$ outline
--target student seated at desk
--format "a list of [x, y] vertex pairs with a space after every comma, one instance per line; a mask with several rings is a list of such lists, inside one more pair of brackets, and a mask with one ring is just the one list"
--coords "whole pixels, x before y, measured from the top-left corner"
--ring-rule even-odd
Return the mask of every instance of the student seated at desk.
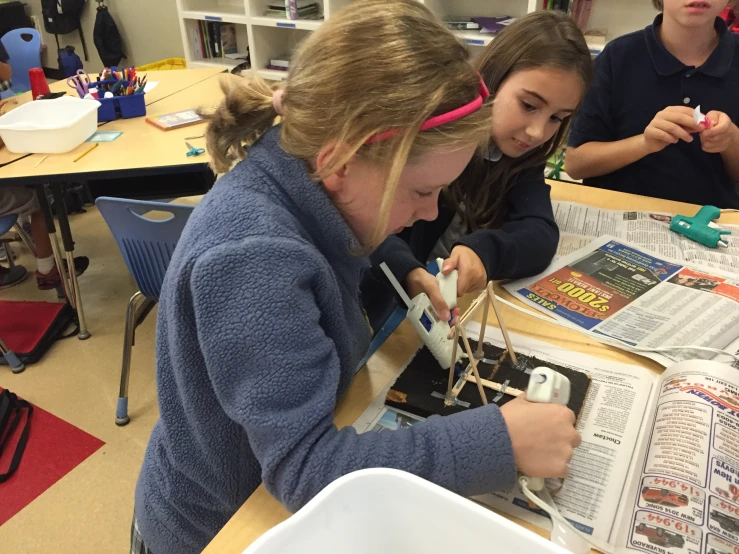
[[449, 320], [449, 309], [440, 292], [438, 281], [424, 267], [429, 259], [444, 258], [443, 274], [458, 269], [458, 296], [482, 289], [490, 279], [518, 278], [537, 274], [546, 268], [556, 253], [559, 233], [553, 214], [549, 187], [544, 180], [545, 161], [559, 149], [569, 128], [570, 121], [592, 78], [591, 55], [582, 34], [570, 17], [559, 10], [530, 14], [519, 19], [501, 32], [475, 62], [495, 100], [491, 109], [490, 141], [439, 201], [439, 217], [433, 221], [420, 221], [385, 240], [371, 256], [373, 267], [362, 282], [363, 302], [373, 329], [378, 331], [396, 306], [393, 291], [379, 267], [383, 261], [406, 287], [411, 297], [425, 291], [442, 319]]
[[[360, 278], [370, 261], [361, 253], [380, 243], [394, 229], [437, 217], [437, 198], [442, 188], [457, 178], [489, 135], [489, 110], [482, 107], [488, 92], [468, 60], [469, 52], [426, 7], [414, 0], [360, 0], [330, 18], [299, 45], [283, 90], [275, 90], [257, 77], [224, 81], [226, 99], [212, 116], [206, 135], [216, 171], [227, 171], [237, 156], [249, 155], [218, 181], [193, 212], [175, 251], [161, 293], [157, 334], [157, 381], [160, 415], [151, 436], [136, 489], [132, 553], [189, 554], [200, 553], [261, 482], [288, 510], [297, 510], [336, 478], [362, 468], [389, 467], [408, 471], [467, 496], [512, 486], [517, 468], [533, 476], [563, 476], [579, 439], [573, 413], [565, 407], [517, 399], [500, 408], [490, 405], [393, 432], [359, 435], [350, 427], [338, 430], [333, 422], [337, 401], [346, 393], [371, 339], [359, 297]], [[282, 123], [271, 127], [278, 114]]]
[[[56, 289], [62, 285], [61, 275], [56, 265], [50, 240], [36, 194], [33, 189], [21, 187], [0, 187], [0, 216], [12, 215], [31, 216], [31, 234], [36, 250], [36, 260], [37, 268], [35, 274], [38, 288], [42, 290]], [[27, 273], [27, 269], [19, 264], [11, 269], [0, 266], [0, 289], [18, 284], [25, 280]], [[80, 256], [74, 258], [75, 274], [79, 277], [89, 266], [88, 257]]]
[[[733, 0], [663, 0], [653, 0], [655, 7], [663, 11], [647, 29], [610, 41], [597, 59], [594, 85], [587, 94], [569, 137], [565, 169], [571, 177], [584, 179], [584, 185], [704, 205], [709, 204], [724, 208], [739, 208], [739, 127], [739, 37], [727, 31], [725, 22], [716, 16]], [[692, 110], [699, 105], [710, 121], [710, 126], [694, 122]]]

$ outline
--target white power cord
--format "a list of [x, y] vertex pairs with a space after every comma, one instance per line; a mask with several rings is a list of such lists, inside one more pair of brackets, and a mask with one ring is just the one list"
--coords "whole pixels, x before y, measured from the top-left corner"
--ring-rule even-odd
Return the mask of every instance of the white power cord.
[[534, 494], [528, 487], [528, 478], [522, 475], [519, 479], [519, 484], [523, 492], [527, 499], [544, 511], [551, 517], [553, 526], [552, 533], [552, 541], [575, 554], [589, 554], [591, 546], [606, 554], [611, 554], [613, 551], [610, 545], [582, 532], [576, 528], [559, 512], [546, 488], [541, 491], [548, 496], [551, 503], [548, 503]]
[[496, 295], [496, 299], [500, 302], [510, 307], [523, 313], [549, 323], [585, 334], [602, 343], [636, 353], [655, 353], [676, 351], [683, 350], [694, 350], [729, 356], [735, 361], [739, 362], [739, 357], [737, 354], [724, 350], [716, 348], [701, 346], [675, 346], [653, 347], [636, 347], [614, 339], [605, 336], [553, 318], [542, 315], [535, 311], [528, 310], [514, 304]]

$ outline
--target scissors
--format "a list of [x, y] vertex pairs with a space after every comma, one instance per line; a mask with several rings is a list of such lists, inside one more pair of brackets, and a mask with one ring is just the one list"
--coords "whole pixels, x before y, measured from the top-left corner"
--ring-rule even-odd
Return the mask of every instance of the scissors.
[[190, 149], [187, 153], [187, 157], [194, 156], [198, 156], [204, 153], [206, 151], [202, 148], [196, 148], [192, 146], [189, 142], [186, 142], [186, 146]]
[[79, 69], [74, 76], [67, 79], [67, 83], [70, 88], [75, 88], [81, 98], [83, 98], [89, 91], [91, 83], [89, 75], [83, 70]]

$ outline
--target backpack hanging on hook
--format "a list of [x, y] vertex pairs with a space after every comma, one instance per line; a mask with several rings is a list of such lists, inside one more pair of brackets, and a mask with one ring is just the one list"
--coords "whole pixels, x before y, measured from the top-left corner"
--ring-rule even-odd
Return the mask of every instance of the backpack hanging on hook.
[[118, 66], [122, 58], [126, 58], [123, 48], [121, 35], [116, 24], [103, 0], [96, 0], [98, 5], [94, 31], [94, 42], [104, 66], [109, 67], [114, 66]]
[[[87, 0], [41, 0], [42, 13], [45, 31], [54, 35], [57, 46], [57, 53], [61, 50], [58, 35], [68, 34], [76, 30], [79, 34], [83, 49], [85, 60], [89, 60], [88, 53], [81, 23], [81, 15]], [[58, 60], [61, 69], [61, 59], [59, 55]]]

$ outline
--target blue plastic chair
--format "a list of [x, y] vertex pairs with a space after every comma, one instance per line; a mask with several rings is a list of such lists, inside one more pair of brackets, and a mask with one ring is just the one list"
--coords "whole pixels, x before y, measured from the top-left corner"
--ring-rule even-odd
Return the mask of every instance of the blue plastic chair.
[[[120, 426], [125, 425], [129, 422], [128, 409], [128, 389], [130, 370], [131, 353], [135, 338], [135, 330], [144, 320], [158, 301], [164, 277], [173, 254], [175, 247], [194, 207], [151, 201], [144, 201], [104, 197], [99, 197], [96, 201], [96, 205], [111, 230], [128, 268], [134, 278], [139, 289], [131, 298], [127, 307], [120, 389], [116, 412], [116, 424]], [[165, 220], [152, 220], [143, 216], [151, 211], [166, 212], [173, 216]]]
[[[32, 28], [22, 28], [9, 31], [0, 39], [9, 56], [9, 63], [13, 71], [12, 82], [12, 88], [4, 93], [2, 97], [7, 98], [19, 93], [31, 90], [29, 74], [29, 68], [41, 68], [41, 37], [39, 32]], [[25, 39], [30, 35], [30, 41]]]

